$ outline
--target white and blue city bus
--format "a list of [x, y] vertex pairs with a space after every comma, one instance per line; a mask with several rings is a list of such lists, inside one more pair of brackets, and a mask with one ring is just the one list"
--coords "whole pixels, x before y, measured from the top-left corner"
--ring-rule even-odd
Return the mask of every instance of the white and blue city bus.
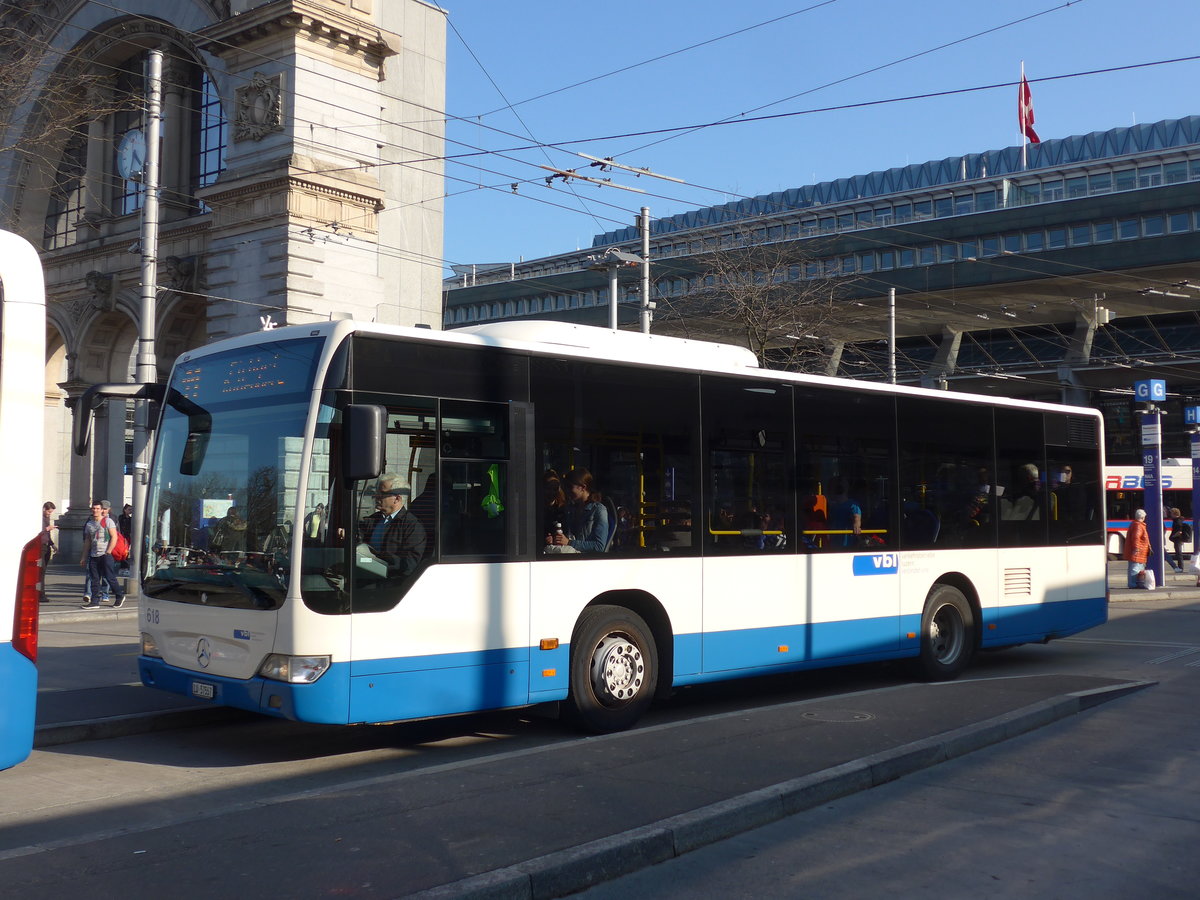
[[0, 521], [0, 679], [0, 770], [24, 761], [32, 750], [37, 688], [37, 653], [41, 548], [40, 544], [43, 428], [45, 388], [45, 307], [42, 269], [35, 249], [21, 237], [0, 229], [0, 447], [9, 461], [2, 469], [9, 475], [4, 489], [8, 508]]
[[[360, 324], [344, 320], [238, 336], [182, 355], [164, 388], [149, 486], [142, 573], [140, 674], [145, 685], [271, 715], [322, 723], [379, 723], [559, 701], [584, 728], [606, 732], [631, 726], [652, 700], [682, 686], [755, 675], [909, 657], [928, 679], [954, 678], [978, 649], [1063, 637], [1107, 621], [1102, 425], [1097, 411], [760, 370], [744, 348], [546, 322], [494, 324], [446, 332]], [[589, 470], [611, 526], [594, 552], [547, 552], [544, 473]], [[382, 473], [394, 479], [425, 537], [404, 567], [380, 560], [365, 526]], [[1069, 487], [1045, 479], [1065, 465], [1076, 473]]]

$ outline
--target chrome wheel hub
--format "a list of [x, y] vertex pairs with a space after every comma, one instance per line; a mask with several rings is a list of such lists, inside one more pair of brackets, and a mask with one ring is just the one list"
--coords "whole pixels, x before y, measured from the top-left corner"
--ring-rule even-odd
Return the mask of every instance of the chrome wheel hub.
[[592, 656], [591, 673], [592, 681], [599, 699], [618, 703], [627, 702], [636, 696], [644, 683], [645, 665], [640, 649], [625, 637], [618, 635], [609, 635], [600, 642]]

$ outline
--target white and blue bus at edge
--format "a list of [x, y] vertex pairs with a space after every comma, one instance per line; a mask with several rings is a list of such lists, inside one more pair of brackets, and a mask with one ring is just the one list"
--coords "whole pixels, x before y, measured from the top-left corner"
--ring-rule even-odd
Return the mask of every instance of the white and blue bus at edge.
[[45, 318], [43, 274], [36, 251], [26, 240], [0, 229], [0, 446], [10, 459], [4, 470], [15, 474], [5, 485], [7, 509], [0, 521], [0, 632], [0, 770], [24, 761], [32, 750], [37, 689], [37, 658], [40, 564], [40, 545], [43, 433]]
[[[502, 323], [442, 332], [340, 321], [262, 331], [191, 351], [178, 359], [168, 385], [141, 392], [162, 405], [149, 480], [141, 574], [141, 678], [146, 685], [264, 714], [321, 723], [377, 723], [552, 703], [589, 731], [613, 731], [631, 726], [651, 702], [685, 686], [727, 679], [907, 657], [925, 679], [956, 678], [976, 650], [1059, 638], [1107, 621], [1102, 422], [1094, 410], [767, 371], [744, 348], [550, 322]], [[550, 548], [547, 537], [567, 520], [553, 478], [586, 469], [607, 528]], [[372, 525], [380, 488], [400, 495], [411, 524], [404, 549], [379, 547]], [[99, 385], [84, 405], [123, 394], [129, 387]]]

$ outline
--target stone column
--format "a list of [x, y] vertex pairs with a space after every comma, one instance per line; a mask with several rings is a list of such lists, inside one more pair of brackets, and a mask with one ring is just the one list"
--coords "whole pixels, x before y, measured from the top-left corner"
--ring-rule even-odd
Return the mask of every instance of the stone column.
[[1079, 382], [1075, 371], [1090, 365], [1093, 342], [1098, 327], [1103, 324], [1107, 324], [1111, 317], [1110, 310], [1098, 305], [1098, 300], [1093, 300], [1091, 309], [1077, 308], [1074, 329], [1063, 359], [1057, 367], [1058, 379], [1061, 385], [1061, 399], [1064, 404], [1089, 405], [1089, 390]]
[[945, 389], [945, 379], [957, 369], [957, 356], [961, 345], [962, 331], [946, 325], [943, 328], [942, 338], [934, 361], [922, 378], [922, 386], [929, 388], [940, 388]]
[[174, 219], [188, 215], [190, 211], [190, 166], [193, 124], [190, 97], [190, 67], [178, 58], [168, 57], [165, 61], [162, 75], [164, 124], [160, 160], [161, 207], [165, 219]]
[[[99, 236], [99, 223], [107, 214], [111, 192], [105, 188], [115, 169], [112, 147], [111, 116], [102, 116], [88, 124], [86, 167], [83, 177], [83, 214], [78, 227], [80, 240], [85, 241]], [[96, 106], [100, 106], [99, 101], [93, 100]]]

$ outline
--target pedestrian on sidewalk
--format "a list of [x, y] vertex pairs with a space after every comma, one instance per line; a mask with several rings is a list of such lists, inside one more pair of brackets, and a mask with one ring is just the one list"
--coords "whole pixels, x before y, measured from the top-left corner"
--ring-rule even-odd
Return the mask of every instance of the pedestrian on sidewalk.
[[[115, 565], [111, 553], [119, 531], [116, 522], [107, 514], [110, 510], [106, 501], [94, 501], [91, 508], [92, 518], [84, 527], [84, 541], [81, 565], [85, 567], [93, 590], [98, 591], [102, 582], [107, 584], [113, 597], [112, 608], [120, 608], [124, 602], [124, 593], [115, 573]], [[98, 599], [86, 596], [82, 609], [99, 609], [101, 604]]]
[[1172, 518], [1171, 528], [1169, 539], [1174, 548], [1174, 560], [1172, 565], [1176, 573], [1184, 572], [1182, 545], [1190, 540], [1190, 529], [1183, 520], [1181, 509], [1172, 507], [1169, 512]]
[[41, 546], [41, 576], [39, 584], [40, 602], [44, 603], [48, 602], [45, 590], [46, 578], [49, 564], [56, 550], [56, 545], [53, 539], [53, 532], [55, 528], [53, 514], [57, 507], [52, 501], [47, 501], [43, 504], [42, 519], [42, 529], [40, 534]]
[[[117, 521], [119, 530], [131, 547], [132, 545], [132, 505], [127, 503], [123, 507], [122, 512]], [[119, 577], [124, 577], [130, 574], [128, 558], [117, 566]]]
[[[96, 606], [102, 606], [110, 600], [110, 591], [108, 583], [101, 579], [93, 588], [92, 576], [85, 564], [83, 591], [83, 598], [85, 603], [90, 603], [94, 601]], [[111, 503], [107, 500], [101, 500], [100, 504], [104, 510], [104, 515], [109, 517], [111, 510]], [[87, 535], [87, 526], [93, 520], [88, 520], [83, 526], [83, 542], [86, 547]]]
[[1144, 509], [1136, 509], [1125, 539], [1123, 556], [1128, 562], [1128, 587], [1132, 589], [1140, 587], [1139, 578], [1146, 568], [1150, 547], [1148, 531], [1145, 525], [1146, 513]]

